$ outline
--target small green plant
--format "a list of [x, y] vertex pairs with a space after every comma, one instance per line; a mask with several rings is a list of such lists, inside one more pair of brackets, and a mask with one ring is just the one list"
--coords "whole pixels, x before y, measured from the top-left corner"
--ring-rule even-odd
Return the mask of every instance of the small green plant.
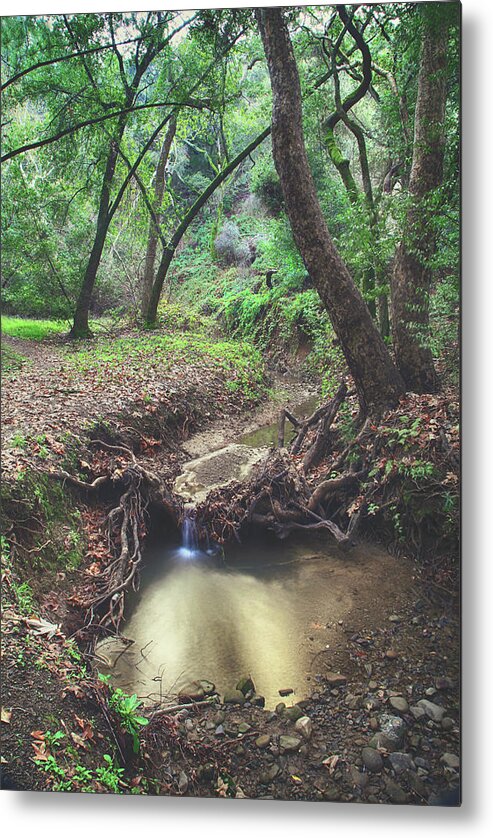
[[141, 707], [142, 703], [135, 694], [129, 696], [118, 687], [112, 693], [109, 700], [109, 705], [119, 716], [122, 727], [131, 735], [134, 753], [138, 753], [139, 747], [139, 728], [148, 724], [148, 719], [137, 714], [137, 710]]
[[409, 441], [418, 437], [421, 431], [421, 425], [422, 421], [420, 417], [417, 417], [410, 425], [406, 425], [409, 421], [409, 417], [404, 415], [399, 418], [403, 424], [403, 428], [393, 428], [389, 429], [388, 433], [393, 436], [398, 444], [405, 446]]
[[19, 584], [14, 583], [12, 586], [16, 599], [19, 612], [23, 615], [28, 615], [33, 613], [34, 607], [34, 599], [33, 592], [30, 586], [27, 582]]
[[117, 793], [120, 791], [119, 787], [119, 783], [123, 774], [123, 769], [118, 767], [114, 762], [112, 757], [104, 753], [103, 758], [105, 761], [106, 765], [101, 767], [96, 768], [95, 773], [100, 782], [108, 788], [111, 792]]
[[16, 432], [12, 438], [11, 444], [15, 448], [24, 449], [27, 445], [27, 439], [24, 434], [20, 432]]
[[65, 735], [60, 729], [53, 733], [49, 730], [47, 730], [44, 735], [44, 740], [50, 748], [54, 748], [60, 745], [61, 741], [65, 738]]
[[16, 659], [16, 663], [19, 668], [24, 668], [27, 666], [27, 662], [26, 657], [23, 651], [20, 651], [17, 655]]
[[66, 771], [63, 767], [59, 765], [56, 759], [53, 755], [50, 755], [45, 759], [42, 760], [34, 758], [34, 763], [42, 770], [50, 774], [54, 777], [57, 777], [64, 781], [66, 777]]

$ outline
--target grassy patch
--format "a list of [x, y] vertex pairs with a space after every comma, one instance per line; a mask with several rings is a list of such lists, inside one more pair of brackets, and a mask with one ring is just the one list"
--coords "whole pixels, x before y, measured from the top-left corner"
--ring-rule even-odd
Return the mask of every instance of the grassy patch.
[[185, 333], [157, 334], [153, 332], [135, 336], [128, 336], [110, 340], [102, 340], [69, 354], [70, 362], [75, 370], [83, 374], [90, 371], [97, 371], [102, 378], [107, 374], [120, 373], [124, 378], [150, 368], [169, 371], [177, 364], [199, 366], [212, 373], [220, 373], [226, 381], [226, 388], [232, 392], [239, 391], [247, 399], [257, 399], [263, 391], [263, 362], [260, 352], [247, 341], [215, 341], [205, 335]]
[[2, 316], [1, 321], [1, 332], [10, 336], [29, 340], [40, 341], [53, 335], [63, 333], [67, 331], [67, 323], [62, 321], [29, 319], [7, 316]]

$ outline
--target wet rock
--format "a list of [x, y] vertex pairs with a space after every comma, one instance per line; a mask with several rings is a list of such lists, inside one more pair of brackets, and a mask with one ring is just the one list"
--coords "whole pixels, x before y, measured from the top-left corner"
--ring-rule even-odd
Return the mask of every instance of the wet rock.
[[400, 717], [389, 714], [382, 714], [379, 719], [381, 732], [387, 736], [392, 741], [396, 747], [392, 748], [392, 750], [397, 750], [404, 738], [406, 730], [406, 726], [404, 722]]
[[266, 734], [261, 734], [255, 741], [255, 745], [260, 749], [264, 749], [268, 747], [270, 743], [271, 739], [270, 735]]
[[395, 740], [389, 737], [383, 732], [379, 731], [372, 736], [368, 744], [369, 748], [387, 751], [391, 752], [395, 750], [400, 746], [395, 742]]
[[435, 792], [431, 793], [428, 799], [428, 805], [433, 806], [459, 806], [461, 802], [460, 789], [459, 787], [452, 787], [454, 788], [449, 788], [437, 793]]
[[216, 691], [215, 684], [205, 679], [199, 679], [197, 683], [201, 686], [206, 696], [213, 695]]
[[409, 705], [407, 701], [404, 697], [400, 696], [390, 697], [389, 702], [393, 709], [399, 712], [403, 713], [407, 713], [409, 710]]
[[179, 700], [196, 701], [203, 699], [206, 695], [204, 688], [201, 681], [192, 681], [192, 682], [181, 688], [178, 694]]
[[223, 725], [221, 724], [222, 725], [218, 725], [215, 731], [215, 735], [219, 737], [221, 737], [225, 735], [225, 730]]
[[302, 743], [300, 738], [288, 735], [281, 735], [279, 739], [279, 744], [281, 751], [287, 752], [291, 752], [298, 751]]
[[236, 690], [240, 691], [245, 697], [249, 693], [255, 693], [255, 688], [254, 683], [250, 675], [246, 675], [241, 678], [236, 685]]
[[286, 709], [286, 705], [284, 702], [280, 702], [275, 706], [275, 711], [277, 715], [282, 715], [285, 709]]
[[407, 794], [401, 786], [390, 779], [387, 779], [386, 784], [386, 792], [393, 804], [403, 804], [407, 803], [408, 799]]
[[435, 680], [435, 686], [437, 690], [441, 690], [452, 689], [454, 686], [454, 681], [447, 677], [437, 677]]
[[366, 710], [370, 711], [374, 711], [380, 709], [381, 703], [379, 699], [375, 696], [369, 695], [364, 698], [363, 702], [363, 706]]
[[360, 771], [356, 765], [351, 765], [349, 768], [349, 772], [350, 780], [353, 786], [362, 789], [366, 787], [369, 781], [368, 775], [365, 773]]
[[311, 720], [308, 716], [303, 716], [296, 720], [295, 725], [295, 729], [305, 740], [309, 740], [311, 738], [313, 731], [313, 724]]
[[238, 727], [238, 733], [243, 734], [244, 734], [251, 730], [252, 727], [249, 723], [245, 722], [241, 722], [239, 726]]
[[411, 706], [409, 711], [410, 713], [416, 721], [420, 721], [422, 719], [426, 717], [426, 715], [425, 710], [421, 707], [417, 705], [412, 705], [414, 706]]
[[279, 695], [282, 697], [280, 698], [284, 698], [288, 695], [293, 695], [294, 691], [291, 687], [286, 687], [285, 689], [279, 690]]
[[380, 772], [383, 767], [383, 761], [380, 753], [376, 749], [369, 747], [363, 748], [361, 753], [364, 766], [370, 771], [376, 773]]
[[289, 707], [285, 707], [285, 708], [282, 712], [282, 717], [287, 720], [295, 722], [299, 719], [304, 715], [302, 708], [295, 704], [295, 705]]
[[370, 718], [369, 723], [370, 729], [374, 731], [378, 730], [378, 721], [375, 717], [371, 717], [373, 718]]
[[223, 704], [236, 704], [243, 705], [246, 701], [245, 697], [241, 691], [237, 690], [233, 690], [225, 693], [223, 699]]
[[259, 776], [259, 782], [264, 785], [267, 785], [273, 781], [278, 775], [280, 771], [279, 764], [274, 763], [263, 771], [261, 773]]
[[327, 787], [323, 795], [325, 800], [334, 802], [340, 800], [341, 796], [341, 792], [335, 784]]
[[407, 771], [406, 778], [408, 783], [411, 789], [417, 793], [421, 798], [425, 798], [427, 793], [427, 788], [424, 782], [420, 776], [416, 772], [412, 771]]
[[455, 724], [453, 719], [449, 717], [444, 717], [441, 722], [441, 726], [443, 730], [448, 731], [452, 730], [454, 728], [454, 724]]
[[451, 769], [458, 770], [460, 766], [460, 761], [459, 757], [455, 754], [451, 753], [444, 753], [440, 759], [440, 762], [446, 767]]
[[431, 697], [436, 694], [437, 691], [435, 687], [430, 687], [425, 690], [425, 695], [429, 697]]
[[400, 752], [394, 752], [389, 755], [389, 761], [392, 767], [396, 774], [400, 774], [408, 770], [411, 770], [415, 768], [415, 765], [412, 758], [409, 754]]
[[209, 781], [213, 779], [215, 775], [215, 766], [211, 763], [207, 763], [198, 766], [197, 773], [197, 778], [201, 781]]
[[178, 790], [180, 794], [185, 794], [188, 789], [189, 781], [187, 776], [184, 771], [181, 771], [179, 775], [178, 782]]
[[184, 465], [182, 474], [175, 481], [175, 492], [184, 498], [197, 504], [202, 502], [213, 488], [228, 485], [232, 480], [246, 481], [252, 473], [256, 464], [267, 456], [267, 449], [252, 448], [239, 444], [233, 443], [221, 449], [210, 452], [194, 460], [189, 461]]
[[428, 718], [435, 722], [441, 722], [446, 712], [444, 708], [426, 699], [422, 699], [417, 702], [417, 706], [421, 708], [424, 712]]
[[342, 686], [347, 682], [347, 678], [341, 674], [332, 672], [328, 672], [325, 676], [325, 679], [331, 687]]
[[255, 694], [250, 698], [250, 703], [254, 706], [261, 707], [262, 709], [265, 705], [265, 697], [261, 695]]

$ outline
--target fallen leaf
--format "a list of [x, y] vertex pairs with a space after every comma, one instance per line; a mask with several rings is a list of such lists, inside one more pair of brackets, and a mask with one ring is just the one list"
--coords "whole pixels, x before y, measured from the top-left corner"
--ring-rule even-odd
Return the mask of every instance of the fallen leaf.
[[339, 755], [332, 755], [323, 760], [322, 764], [326, 767], [329, 772], [329, 775], [333, 775], [339, 760]]
[[48, 759], [49, 755], [46, 749], [46, 742], [41, 742], [35, 741], [37, 742], [31, 743], [35, 753], [35, 758], [41, 761], [45, 761]]
[[26, 620], [27, 624], [33, 629], [33, 633], [37, 635], [47, 635], [47, 637], [51, 639], [56, 634], [60, 631], [61, 625], [48, 622], [48, 621], [43, 618], [38, 619], [30, 619]]
[[85, 741], [84, 737], [72, 732], [71, 735], [70, 733], [71, 738], [78, 748], [79, 746], [85, 750], [89, 750], [89, 746], [87, 742]]
[[7, 709], [3, 707], [1, 707], [1, 722], [8, 724], [10, 724], [12, 713], [12, 711]]

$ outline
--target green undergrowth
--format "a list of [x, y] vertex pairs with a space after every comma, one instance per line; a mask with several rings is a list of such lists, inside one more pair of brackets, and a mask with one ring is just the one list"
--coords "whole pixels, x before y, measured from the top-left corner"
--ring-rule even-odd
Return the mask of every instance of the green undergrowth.
[[105, 373], [121, 371], [125, 377], [146, 368], [167, 372], [177, 365], [202, 366], [211, 372], [220, 374], [226, 379], [226, 388], [231, 392], [237, 392], [248, 400], [258, 399], [263, 393], [265, 388], [262, 356], [257, 348], [247, 341], [218, 340], [206, 333], [172, 332], [165, 333], [151, 332], [95, 342], [69, 353], [69, 363], [77, 372], [84, 373], [95, 369], [103, 378]]
[[9, 316], [2, 316], [1, 321], [1, 330], [3, 334], [13, 337], [36, 341], [41, 341], [45, 339], [68, 331], [68, 327], [66, 322], [62, 321], [42, 319], [32, 319]]
[[1, 491], [4, 537], [5, 543], [16, 548], [16, 570], [29, 585], [32, 579], [40, 589], [48, 587], [57, 573], [77, 569], [85, 552], [85, 542], [82, 530], [81, 514], [71, 493], [60, 483], [55, 481], [47, 475], [30, 470], [18, 472], [17, 479], [2, 482]]
[[[280, 218], [238, 215], [229, 217], [226, 224], [236, 229], [236, 238], [230, 237], [230, 262], [216, 258], [208, 245], [210, 234], [206, 223], [200, 230], [195, 230], [173, 262], [169, 294], [172, 304], [186, 312], [189, 323], [195, 318], [207, 320], [212, 330], [219, 328], [234, 339], [251, 342], [264, 354], [282, 351], [293, 357], [302, 356], [307, 371], [322, 379], [325, 396], [334, 389], [334, 383], [343, 365], [342, 353], [335, 348], [334, 333], [328, 316], [294, 245], [288, 225]], [[239, 247], [238, 243], [250, 243], [255, 255], [251, 264], [231, 263]], [[266, 281], [266, 271], [275, 268], [270, 289]]]

